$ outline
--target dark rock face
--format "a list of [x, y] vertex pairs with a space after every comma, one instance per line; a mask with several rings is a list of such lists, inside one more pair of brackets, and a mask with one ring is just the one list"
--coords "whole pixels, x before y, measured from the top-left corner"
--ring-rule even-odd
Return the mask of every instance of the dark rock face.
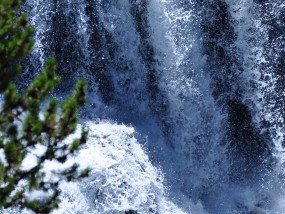
[[224, 1], [221, 0], [213, 2], [209, 1], [205, 1], [201, 6], [202, 13], [201, 22], [201, 30], [203, 34], [203, 46], [204, 52], [208, 57], [207, 63], [207, 67], [213, 80], [212, 83], [213, 95], [219, 104], [223, 105], [229, 98], [235, 96], [238, 92], [236, 87], [238, 87], [238, 75], [242, 70], [241, 63], [238, 54], [233, 47], [236, 37], [231, 21], [228, 5]]
[[111, 36], [102, 26], [99, 19], [97, 9], [98, 11], [98, 7], [94, 1], [86, 0], [86, 4], [85, 11], [88, 18], [88, 24], [89, 42], [88, 40], [90, 55], [91, 53], [91, 58], [90, 63], [88, 67], [88, 71], [93, 74], [94, 74], [97, 80], [98, 84], [99, 90], [103, 99], [106, 103], [110, 102], [113, 98], [114, 88], [111, 75], [109, 73], [106, 67], [108, 63], [108, 57], [106, 53], [104, 47], [105, 49], [106, 45], [110, 53], [114, 47]]
[[232, 173], [231, 178], [233, 182], [243, 180], [250, 176], [254, 176], [255, 172], [262, 171], [265, 167], [262, 160], [269, 158], [270, 154], [268, 142], [268, 136], [260, 134], [260, 130], [252, 120], [252, 113], [248, 106], [243, 102], [242, 97], [244, 86], [243, 79], [240, 78], [240, 74], [244, 72], [243, 65], [243, 59], [237, 48], [235, 48], [236, 35], [233, 20], [230, 14], [229, 7], [225, 1], [220, 0], [215, 2], [209, 1], [204, 1], [201, 5], [204, 11], [201, 20], [201, 30], [204, 35], [203, 40], [204, 53], [208, 56], [206, 67], [212, 78], [212, 83], [213, 95], [217, 102], [224, 110], [228, 115], [227, 141], [229, 141], [231, 146], [230, 152], [232, 157]]
[[[166, 140], [174, 151], [181, 145], [184, 155], [193, 160], [194, 170], [200, 173], [200, 165], [209, 150], [209, 143], [216, 129], [198, 130], [195, 137], [186, 134], [199, 124], [204, 129], [212, 126], [201, 123], [213, 123], [213, 110], [206, 109], [203, 95], [192, 98], [202, 100], [191, 102], [191, 96], [187, 97], [187, 93], [177, 93], [178, 100], [170, 100], [166, 85], [172, 83], [162, 82], [157, 46], [152, 38], [153, 29], [149, 17], [151, 1], [147, 0], [134, 1], [130, 0], [120, 6], [120, 1], [68, 0], [47, 0], [46, 7], [50, 12], [42, 15], [41, 19], [45, 24], [45, 29], [40, 31], [43, 57], [54, 56], [58, 63], [58, 74], [63, 78], [56, 94], [72, 90], [76, 80], [82, 76], [95, 86], [104, 105], [113, 107], [121, 117], [123, 122], [135, 120], [140, 120], [140, 114], [149, 114], [154, 117]], [[284, 133], [285, 108], [285, 7], [280, 7], [284, 0], [258, 0], [250, 1], [251, 6], [247, 11], [262, 28], [262, 33], [250, 26], [242, 32], [247, 35], [245, 44], [260, 45], [259, 54], [264, 59], [257, 63], [259, 55], [254, 55], [251, 60], [253, 67], [247, 67], [243, 50], [237, 44], [239, 37], [239, 23], [234, 18], [232, 7], [235, 2], [220, 0], [208, 0], [186, 1], [172, 2], [184, 12], [190, 11], [194, 13], [193, 20], [199, 41], [195, 41], [206, 61], [202, 70], [211, 78], [209, 92], [214, 104], [224, 115], [223, 137], [217, 137], [217, 144], [228, 145], [228, 160], [230, 167], [229, 183], [233, 185], [259, 182], [264, 174], [270, 174], [274, 167], [273, 149], [274, 151], [273, 139], [278, 139], [278, 131]], [[209, 183], [198, 187], [185, 184], [184, 193], [211, 206], [211, 201], [217, 192], [211, 192]], [[40, 70], [41, 62], [34, 54], [23, 64], [29, 71], [23, 73], [20, 79], [30, 79]], [[191, 80], [191, 73], [201, 72], [186, 66], [191, 66], [192, 53], [182, 58], [191, 61], [178, 68], [185, 81]], [[183, 17], [175, 22], [181, 22], [179, 35], [195, 33], [183, 29], [189, 22], [182, 23]], [[192, 117], [187, 109], [195, 106], [197, 102], [197, 115], [206, 112], [202, 117]], [[256, 77], [246, 80], [253, 68], [259, 72]], [[181, 135], [177, 139], [184, 141], [176, 147], [175, 137], [171, 138], [174, 134]], [[259, 93], [263, 96], [258, 98], [246, 97], [249, 90], [253, 97]], [[122, 38], [125, 34], [133, 47], [130, 47]], [[181, 102], [179, 108], [171, 108], [174, 102]], [[184, 125], [188, 129], [176, 131]], [[195, 85], [184, 90], [200, 87]], [[130, 210], [125, 213], [136, 213], [136, 211]], [[243, 212], [250, 212], [246, 206]], [[25, 9], [32, 11], [31, 5]], [[215, 165], [223, 165], [216, 160]], [[173, 43], [179, 43], [180, 37]], [[270, 119], [261, 116], [270, 115]], [[186, 176], [191, 176], [189, 172], [185, 172]], [[124, 21], [129, 22], [125, 27]], [[243, 203], [239, 209], [243, 210]], [[199, 108], [205, 108], [202, 112]], [[285, 148], [285, 142], [281, 143]], [[218, 207], [215, 213], [219, 213]], [[131, 31], [130, 35], [125, 33]]]
[[[147, 13], [148, 1], [144, 0], [137, 3], [131, 4], [131, 12], [136, 29], [139, 36], [140, 40], [139, 52], [147, 73], [147, 77], [146, 88], [148, 92], [150, 100], [150, 107], [152, 111], [155, 115], [158, 115], [161, 121], [163, 127], [163, 131], [165, 134], [167, 139], [171, 133], [171, 124], [167, 120], [168, 110], [169, 112], [168, 106], [168, 102], [165, 96], [159, 87], [159, 82], [158, 73], [155, 66], [155, 57], [154, 48], [150, 40], [151, 34], [149, 31], [150, 29], [148, 21], [148, 11]], [[174, 146], [172, 143], [171, 145], [173, 148]]]
[[58, 70], [57, 72], [63, 79], [61, 87], [64, 90], [69, 90], [75, 84], [75, 80], [73, 79], [72, 74], [77, 72], [78, 68], [80, 68], [82, 61], [77, 59], [83, 59], [83, 54], [77, 37], [69, 35], [76, 35], [77, 28], [76, 23], [76, 18], [79, 14], [75, 11], [71, 10], [66, 10], [66, 4], [61, 1], [54, 0], [55, 13], [51, 18], [51, 29], [49, 37], [50, 41], [50, 47], [51, 55], [55, 57], [58, 65]]
[[229, 133], [231, 141], [231, 146], [232, 168], [231, 178], [233, 182], [242, 181], [245, 179], [252, 179], [258, 175], [262, 172], [266, 172], [270, 165], [264, 161], [270, 159], [270, 154], [271, 154], [269, 145], [267, 143], [269, 139], [268, 136], [261, 135], [258, 130], [254, 125], [252, 121], [252, 117], [250, 112], [247, 106], [241, 103], [239, 103], [233, 100], [228, 102], [229, 110]]

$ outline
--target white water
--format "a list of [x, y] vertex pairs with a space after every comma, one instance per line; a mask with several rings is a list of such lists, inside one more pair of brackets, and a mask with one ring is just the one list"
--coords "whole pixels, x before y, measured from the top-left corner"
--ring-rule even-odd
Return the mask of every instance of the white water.
[[[271, 213], [283, 213], [285, 209], [284, 204], [285, 193], [284, 190], [284, 166], [285, 160], [284, 151], [284, 105], [283, 101], [284, 93], [280, 94], [277, 89], [281, 78], [278, 74], [275, 67], [277, 61], [280, 53], [284, 47], [284, 37], [278, 36], [270, 43], [270, 30], [273, 26], [269, 24], [264, 24], [266, 20], [275, 19], [279, 23], [283, 21], [280, 18], [284, 12], [284, 5], [282, 1], [276, 1], [268, 3], [264, 5], [255, 4], [254, 1], [227, 1], [230, 6], [230, 12], [233, 18], [237, 35], [236, 45], [242, 54], [244, 72], [240, 75], [244, 83], [245, 91], [243, 99], [246, 104], [250, 106], [255, 124], [261, 128], [260, 133], [268, 133], [272, 142], [272, 154], [276, 161], [273, 171], [268, 175], [269, 179], [264, 179], [260, 188], [261, 191], [269, 192], [273, 202], [271, 209], [266, 212]], [[275, 33], [278, 35], [278, 31]]]
[[[128, 210], [135, 210], [141, 213], [175, 213], [180, 214], [185, 213], [168, 199], [167, 190], [163, 184], [163, 176], [162, 172], [151, 164], [147, 155], [144, 150], [135, 137], [135, 132], [134, 128], [123, 125], [114, 124], [106, 121], [98, 123], [89, 122], [84, 125], [89, 128], [89, 139], [87, 144], [74, 159], [70, 159], [66, 164], [69, 165], [73, 162], [79, 163], [81, 168], [90, 167], [92, 170], [89, 177], [79, 182], [62, 182], [60, 186], [62, 193], [60, 198], [62, 201], [59, 208], [52, 213], [123, 213]], [[59, 167], [57, 162], [49, 162], [45, 164], [44, 169], [47, 173]], [[195, 205], [187, 202], [188, 209], [187, 213], [197, 212], [201, 212], [201, 206]], [[78, 131], [66, 140], [71, 142], [73, 138], [78, 138], [80, 133], [80, 127], [78, 127]], [[19, 213], [17, 209], [4, 210], [3, 213]], [[31, 161], [24, 166], [25, 167], [30, 167]], [[27, 209], [24, 213], [30, 213]]]
[[[84, 157], [77, 160], [82, 164], [89, 164], [94, 169], [90, 178], [78, 183], [62, 184], [63, 194], [63, 203], [57, 213], [123, 213], [130, 208], [142, 213], [151, 213], [150, 207], [158, 213], [260, 213], [283, 213], [284, 207], [284, 134], [284, 111], [282, 107], [282, 94], [277, 89], [281, 76], [275, 72], [274, 60], [284, 45], [281, 37], [269, 43], [269, 34], [270, 24], [263, 23], [268, 19], [281, 16], [284, 7], [280, 0], [262, 4], [252, 0], [205, 1], [201, 6], [198, 1], [151, 0], [85, 1], [81, 0], [71, 1], [66, 0], [55, 3], [48, 1], [32, 1], [26, 3], [25, 8], [37, 30], [35, 49], [31, 60], [34, 67], [42, 63], [48, 55], [56, 54], [62, 67], [63, 83], [72, 85], [72, 80], [80, 76], [87, 78], [89, 83], [89, 105], [81, 112], [82, 120], [94, 120], [88, 123], [91, 130], [88, 146], [80, 152]], [[247, 145], [240, 145], [232, 137], [231, 133], [238, 133], [239, 138], [243, 138], [245, 127], [238, 127], [243, 118], [236, 112], [243, 110], [229, 107], [231, 100], [244, 106], [251, 116], [249, 123], [255, 129], [247, 135], [248, 139], [239, 141]], [[260, 155], [268, 163], [273, 160], [272, 164], [251, 164], [257, 159], [242, 160], [256, 154], [247, 147], [256, 136], [269, 147], [270, 154]], [[223, 5], [227, 5], [228, 25], [214, 26], [219, 32], [207, 32], [202, 28], [205, 24], [210, 26], [217, 18], [222, 20]], [[63, 21], [54, 26], [50, 19], [61, 10], [64, 13], [56, 18]], [[236, 154], [236, 145], [247, 148], [248, 154]], [[67, 94], [59, 89], [55, 95], [60, 98]], [[255, 175], [246, 175], [245, 172], [261, 172]], [[239, 115], [235, 121], [231, 121], [231, 115]], [[151, 72], [155, 74], [155, 80], [149, 78]], [[262, 9], [267, 8], [269, 12], [264, 15]], [[125, 179], [129, 183], [128, 188], [124, 183]], [[85, 12], [88, 6], [92, 12]], [[238, 182], [239, 173], [242, 180]], [[123, 123], [128, 125], [117, 125]]]
[[89, 140], [86, 148], [82, 149], [79, 155], [76, 159], [84, 167], [93, 167], [89, 177], [82, 182], [69, 184], [65, 183], [61, 186], [64, 192], [62, 196], [63, 201], [59, 210], [53, 213], [122, 213], [128, 210], [135, 210], [141, 213], [185, 213], [171, 202], [167, 198], [166, 188], [163, 185], [163, 176], [159, 170], [153, 167], [143, 149], [134, 136], [135, 130], [131, 127], [109, 123], [108, 122], [96, 124], [89, 122], [87, 125], [90, 131]]

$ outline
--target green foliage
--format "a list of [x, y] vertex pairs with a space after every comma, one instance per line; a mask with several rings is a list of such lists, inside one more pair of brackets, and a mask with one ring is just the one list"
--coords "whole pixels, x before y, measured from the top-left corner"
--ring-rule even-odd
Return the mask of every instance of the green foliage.
[[[65, 179], [69, 181], [73, 179], [77, 179], [88, 175], [89, 169], [83, 170], [79, 170], [76, 164], [62, 170], [57, 170], [53, 175], [58, 179], [45, 179], [46, 174], [43, 170], [43, 165], [48, 161], [56, 161], [60, 163], [65, 163], [69, 157], [75, 153], [82, 144], [86, 143], [88, 132], [83, 128], [80, 139], [75, 139], [71, 145], [65, 144], [63, 140], [76, 130], [78, 120], [77, 113], [77, 109], [86, 103], [86, 82], [83, 80], [79, 80], [73, 95], [69, 97], [59, 105], [56, 99], [51, 98], [47, 107], [42, 111], [41, 104], [46, 100], [49, 93], [59, 83], [60, 79], [55, 73], [56, 67], [55, 59], [48, 59], [41, 74], [36, 77], [29, 88], [26, 89], [22, 95], [18, 93], [16, 87], [12, 82], [21, 69], [18, 63], [29, 54], [33, 46], [32, 34], [34, 30], [29, 26], [25, 15], [18, 15], [17, 12], [21, 4], [21, 0], [0, 0], [0, 92], [3, 96], [3, 102], [0, 109], [0, 208], [7, 208], [15, 206], [25, 207], [39, 213], [47, 213], [56, 208], [60, 202], [58, 198], [60, 192], [58, 186], [60, 180]], [[35, 165], [28, 169], [22, 167], [23, 161], [39, 145], [45, 149], [41, 154], [35, 154], [37, 161]], [[40, 191], [46, 194], [45, 199], [40, 201], [36, 200], [30, 200], [28, 196], [32, 191]]]
[[33, 35], [33, 29], [29, 26], [25, 15], [22, 15], [15, 19], [16, 14], [21, 2], [20, 0], [1, 0], [0, 3], [0, 60], [0, 92], [3, 92], [7, 88], [9, 84], [13, 79], [21, 70], [20, 66], [17, 63], [30, 52], [33, 46], [32, 33]]

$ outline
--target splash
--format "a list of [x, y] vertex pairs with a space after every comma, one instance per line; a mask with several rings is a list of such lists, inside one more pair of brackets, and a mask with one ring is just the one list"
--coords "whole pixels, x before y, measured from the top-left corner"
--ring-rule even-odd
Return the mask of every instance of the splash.
[[[37, 30], [35, 37], [35, 49], [30, 58], [25, 63], [26, 70], [21, 77], [26, 86], [32, 76], [36, 75], [48, 55], [52, 55], [56, 57], [63, 82], [54, 95], [61, 99], [72, 87], [76, 79], [81, 76], [87, 78], [89, 86], [88, 93], [90, 103], [81, 113], [82, 119], [97, 121], [111, 121], [127, 124], [135, 129], [135, 138], [128, 137], [126, 141], [136, 140], [145, 146], [149, 160], [143, 159], [151, 166], [143, 173], [134, 162], [132, 174], [127, 174], [118, 166], [115, 171], [109, 171], [94, 160], [104, 175], [94, 174], [94, 183], [90, 180], [80, 184], [73, 184], [73, 191], [84, 196], [85, 186], [96, 188], [106, 185], [97, 209], [104, 213], [121, 211], [125, 209], [140, 209], [144, 214], [154, 203], [159, 213], [164, 213], [158, 208], [162, 202], [170, 207], [167, 212], [180, 212], [176, 206], [166, 200], [171, 200], [186, 212], [202, 213], [202, 206], [210, 213], [282, 213], [284, 197], [284, 74], [284, 23], [285, 6], [281, 0], [267, 1], [244, 0], [190, 1], [141, 0], [133, 1], [126, 0], [106, 1], [79, 0], [73, 1], [65, 0], [61, 1], [27, 1], [22, 9], [30, 15], [30, 20]], [[154, 186], [148, 185], [141, 189], [140, 182], [135, 180], [138, 177], [148, 179], [147, 174], [152, 173], [151, 179], [157, 178], [159, 191], [150, 195], [157, 194], [160, 202], [147, 201], [143, 203], [138, 191], [146, 194]], [[113, 182], [118, 183], [127, 178], [134, 181], [123, 197], [123, 189], [113, 189]], [[103, 129], [114, 131], [115, 135], [122, 136], [127, 130], [113, 129], [113, 122], [107, 122]], [[96, 200], [91, 197], [83, 200], [86, 205], [81, 209], [94, 209], [95, 203], [89, 208], [89, 200]], [[111, 141], [103, 148], [109, 148], [113, 151], [117, 144]], [[135, 150], [132, 155], [124, 158], [137, 158], [142, 150]], [[142, 204], [136, 207], [137, 202], [130, 199], [132, 194]], [[73, 198], [64, 205], [69, 206], [79, 199]], [[130, 167], [123, 158], [121, 166]], [[114, 152], [113, 159], [119, 158], [120, 154]], [[159, 168], [164, 176], [154, 170]]]

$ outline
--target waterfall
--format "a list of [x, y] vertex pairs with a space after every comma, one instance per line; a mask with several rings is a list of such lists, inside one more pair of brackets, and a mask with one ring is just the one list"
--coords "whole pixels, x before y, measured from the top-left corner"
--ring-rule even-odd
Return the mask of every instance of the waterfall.
[[[149, 157], [140, 161], [151, 165], [152, 179], [158, 176], [158, 193], [159, 201], [171, 200], [171, 209], [158, 209], [152, 208], [154, 213], [164, 212], [175, 213], [175, 204], [187, 213], [282, 213], [285, 195], [284, 116], [285, 97], [284, 88], [284, 59], [285, 5], [281, 0], [265, 1], [251, 0], [183, 0], [179, 1], [171, 0], [45, 0], [33, 0], [24, 2], [22, 10], [28, 14], [30, 21], [35, 28], [35, 48], [29, 59], [23, 62], [25, 70], [20, 77], [21, 87], [27, 86], [40, 69], [48, 56], [54, 56], [58, 64], [58, 72], [63, 81], [53, 94], [60, 99], [68, 94], [80, 76], [88, 80], [88, 104], [81, 113], [82, 123], [88, 121], [90, 127], [97, 127], [98, 123], [106, 123], [105, 129], [113, 130], [114, 124], [126, 124], [134, 129], [135, 142], [141, 144]], [[121, 208], [115, 208], [116, 203], [110, 198], [114, 207], [101, 203], [101, 212], [122, 212]], [[98, 196], [86, 193], [91, 201], [99, 201]], [[154, 206], [143, 202], [138, 209], [145, 212], [145, 206]], [[86, 181], [77, 191], [85, 192]], [[128, 193], [138, 191], [134, 184]], [[116, 130], [122, 130], [115, 125], [117, 136], [123, 136]], [[160, 175], [152, 167], [162, 170]], [[133, 139], [121, 137], [127, 142]], [[108, 171], [110, 179], [114, 175]], [[104, 191], [114, 191], [111, 187]], [[101, 177], [100, 173], [96, 172], [96, 176]], [[100, 188], [97, 184], [92, 188]]]

